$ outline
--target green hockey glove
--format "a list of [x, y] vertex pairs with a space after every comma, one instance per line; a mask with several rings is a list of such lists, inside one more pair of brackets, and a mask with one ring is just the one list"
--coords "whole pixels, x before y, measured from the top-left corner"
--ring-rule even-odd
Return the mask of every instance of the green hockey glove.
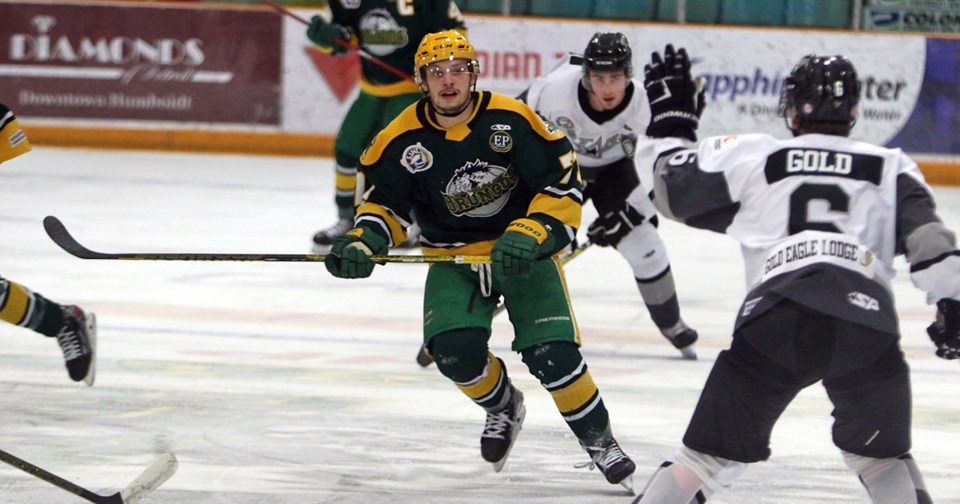
[[329, 254], [324, 258], [325, 265], [328, 271], [335, 277], [348, 279], [363, 278], [370, 276], [376, 263], [371, 260], [371, 256], [387, 254], [388, 248], [387, 239], [376, 233], [364, 227], [360, 227], [347, 232], [334, 240]]
[[334, 55], [346, 53], [348, 50], [346, 43], [350, 40], [349, 32], [343, 26], [333, 23], [329, 23], [322, 16], [316, 15], [311, 18], [311, 23], [306, 32], [308, 38], [325, 52], [334, 54]]
[[534, 261], [539, 260], [543, 246], [547, 241], [552, 239], [545, 227], [538, 221], [523, 217], [512, 222], [507, 229], [496, 242], [491, 253], [492, 272], [494, 277], [498, 279], [513, 278], [527, 278], [531, 272]]

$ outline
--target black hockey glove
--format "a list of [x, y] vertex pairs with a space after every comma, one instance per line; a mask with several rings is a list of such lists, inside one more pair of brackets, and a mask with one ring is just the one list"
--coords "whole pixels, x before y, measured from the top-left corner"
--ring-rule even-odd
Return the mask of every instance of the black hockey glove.
[[311, 23], [306, 32], [308, 38], [319, 47], [326, 52], [336, 55], [345, 53], [349, 50], [347, 44], [350, 39], [349, 32], [343, 26], [336, 24], [327, 22], [323, 17], [317, 15], [312, 17]]
[[937, 301], [937, 314], [936, 321], [927, 328], [928, 335], [937, 347], [936, 355], [944, 359], [951, 360], [960, 358], [960, 301], [945, 298]]
[[624, 208], [614, 212], [610, 212], [597, 218], [589, 227], [587, 231], [587, 235], [592, 243], [602, 246], [611, 246], [616, 247], [622, 239], [630, 233], [632, 229], [642, 224], [645, 220], [645, 216], [641, 214], [632, 206], [628, 203], [624, 201]]
[[347, 232], [334, 240], [329, 254], [324, 259], [327, 270], [335, 277], [348, 279], [365, 278], [370, 276], [376, 263], [370, 257], [374, 255], [382, 255], [388, 252], [387, 240], [379, 234], [362, 227]]
[[704, 93], [700, 80], [695, 81], [691, 76], [689, 59], [684, 48], [675, 51], [672, 45], [667, 44], [662, 58], [656, 51], [651, 56], [651, 62], [644, 67], [645, 76], [644, 83], [651, 110], [651, 119], [646, 131], [647, 136], [658, 138], [671, 137], [682, 137], [696, 142], [696, 131], [704, 106]]

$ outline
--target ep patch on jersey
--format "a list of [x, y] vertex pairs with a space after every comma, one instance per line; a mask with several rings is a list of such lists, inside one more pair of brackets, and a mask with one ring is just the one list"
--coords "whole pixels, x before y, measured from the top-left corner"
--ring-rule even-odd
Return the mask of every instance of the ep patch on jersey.
[[496, 131], [490, 135], [489, 144], [492, 150], [499, 153], [505, 153], [510, 151], [513, 146], [513, 141], [511, 135], [504, 131]]
[[428, 170], [433, 166], [433, 154], [419, 143], [409, 146], [404, 149], [400, 163], [411, 173], [416, 173]]

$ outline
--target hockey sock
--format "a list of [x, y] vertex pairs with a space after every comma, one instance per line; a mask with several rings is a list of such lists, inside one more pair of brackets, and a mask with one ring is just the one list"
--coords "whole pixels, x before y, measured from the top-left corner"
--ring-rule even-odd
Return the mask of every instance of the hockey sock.
[[702, 504], [706, 502], [706, 497], [711, 494], [705, 494], [700, 488], [703, 483], [690, 469], [666, 460], [657, 470], [640, 493], [634, 504], [643, 503], [671, 503]]
[[747, 468], [745, 464], [709, 455], [684, 447], [677, 456], [675, 462], [665, 461], [651, 478], [641, 494], [640, 503], [679, 503], [702, 504], [712, 495], [727, 486]]
[[873, 504], [932, 504], [932, 500], [928, 493], [918, 466], [910, 454], [906, 454], [893, 458], [875, 458], [862, 456], [843, 451], [843, 457], [848, 467], [856, 473], [869, 495]]
[[15, 282], [0, 278], [0, 320], [31, 329], [47, 336], [56, 336], [63, 324], [62, 312], [59, 305]]
[[356, 181], [357, 167], [359, 163], [358, 159], [341, 153], [335, 153], [335, 202], [338, 209], [338, 215], [340, 219], [345, 219], [352, 218], [354, 214], [354, 194], [356, 187]]
[[636, 278], [636, 282], [641, 295], [654, 323], [662, 330], [672, 327], [680, 321], [680, 310], [676, 294], [674, 281], [671, 270], [668, 266], [662, 273], [654, 277], [645, 279]]
[[599, 392], [576, 345], [571, 342], [551, 342], [525, 349], [521, 352], [523, 361], [533, 375], [539, 379], [542, 385], [551, 395], [565, 421], [581, 442], [592, 444], [609, 432], [609, 416]]

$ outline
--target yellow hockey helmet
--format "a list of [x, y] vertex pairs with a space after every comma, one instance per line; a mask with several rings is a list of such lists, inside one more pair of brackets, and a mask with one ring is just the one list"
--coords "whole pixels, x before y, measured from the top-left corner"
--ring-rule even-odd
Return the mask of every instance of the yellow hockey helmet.
[[465, 59], [469, 61], [469, 70], [475, 75], [479, 75], [479, 65], [477, 61], [474, 48], [463, 34], [455, 30], [449, 30], [441, 32], [429, 33], [422, 38], [415, 55], [415, 79], [418, 85], [425, 81], [425, 68], [431, 64], [440, 61], [459, 59]]

